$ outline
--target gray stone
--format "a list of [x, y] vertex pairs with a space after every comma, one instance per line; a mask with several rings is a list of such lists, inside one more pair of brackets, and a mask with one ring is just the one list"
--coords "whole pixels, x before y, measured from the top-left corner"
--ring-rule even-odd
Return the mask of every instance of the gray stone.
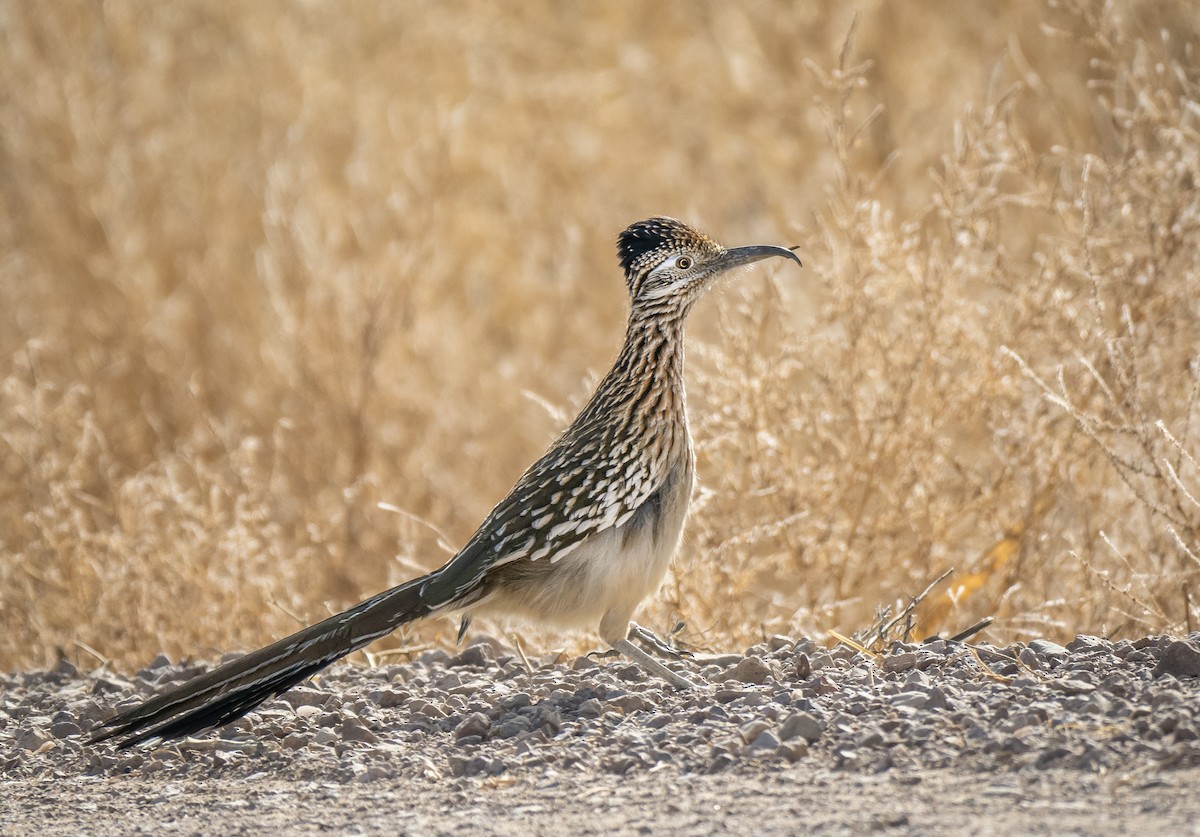
[[52, 724], [49, 731], [52, 736], [57, 739], [62, 739], [81, 735], [82, 731], [78, 724], [68, 721], [63, 721]]
[[324, 707], [331, 701], [333, 694], [326, 692], [319, 692], [314, 690], [301, 688], [294, 688], [280, 695], [282, 700], [288, 704], [294, 709], [304, 706], [313, 707]]
[[889, 702], [894, 706], [918, 709], [924, 708], [929, 700], [928, 694], [918, 691], [912, 691], [908, 692], [904, 692], [891, 696]]
[[723, 676], [728, 679], [735, 680], [742, 683], [757, 684], [764, 684], [772, 675], [770, 668], [761, 660], [755, 657], [746, 657], [726, 671]]
[[1037, 639], [1029, 642], [1029, 649], [1041, 657], [1056, 658], [1065, 657], [1069, 655], [1068, 649], [1056, 643], [1043, 639]]
[[594, 718], [601, 716], [604, 712], [604, 707], [600, 700], [596, 698], [592, 698], [583, 702], [579, 707], [577, 711], [580, 716]]
[[359, 719], [352, 717], [347, 717], [342, 721], [341, 732], [341, 736], [343, 740], [367, 743], [375, 743], [379, 740], [377, 735], [372, 731]]
[[912, 652], [904, 652], [891, 655], [883, 659], [883, 669], [888, 672], [895, 673], [904, 672], [913, 669], [917, 663], [917, 655]]
[[1164, 651], [1154, 672], [1154, 676], [1158, 677], [1170, 674], [1179, 677], [1193, 677], [1200, 676], [1200, 646], [1189, 641], [1181, 640], [1171, 641]]
[[788, 637], [780, 635], [771, 635], [767, 641], [768, 647], [771, 652], [781, 651], [792, 647], [793, 641]]
[[776, 750], [776, 754], [790, 762], [796, 762], [808, 755], [808, 745], [802, 741], [787, 741], [780, 744]]
[[471, 736], [477, 736], [485, 739], [491, 727], [491, 719], [482, 712], [476, 712], [469, 715], [454, 728], [454, 735], [456, 739], [462, 739]]
[[875, 747], [883, 743], [884, 738], [882, 734], [879, 730], [872, 728], [868, 728], [859, 734], [854, 741], [857, 747]]
[[779, 747], [780, 743], [779, 739], [769, 729], [761, 731], [750, 743], [748, 748], [752, 751], [774, 751]]
[[36, 750], [51, 739], [46, 733], [39, 729], [30, 727], [19, 732], [16, 737], [14, 742], [17, 748], [24, 750]]
[[654, 704], [650, 702], [647, 698], [639, 694], [629, 694], [607, 700], [608, 706], [617, 708], [626, 713], [626, 714], [637, 711], [647, 711], [654, 708]]
[[819, 739], [824, 729], [822, 722], [808, 712], [802, 711], [791, 714], [780, 727], [780, 737], [785, 741], [800, 737], [810, 744]]
[[495, 662], [495, 655], [491, 647], [485, 644], [477, 644], [468, 647], [456, 656], [450, 658], [445, 663], [448, 668], [467, 666], [486, 667]]
[[747, 743], [753, 742], [760, 734], [770, 728], [770, 724], [760, 719], [757, 719], [742, 725], [739, 729], [739, 733], [743, 741]]
[[282, 747], [287, 750], [298, 750], [304, 748], [309, 742], [309, 736], [299, 733], [290, 733], [282, 740]]

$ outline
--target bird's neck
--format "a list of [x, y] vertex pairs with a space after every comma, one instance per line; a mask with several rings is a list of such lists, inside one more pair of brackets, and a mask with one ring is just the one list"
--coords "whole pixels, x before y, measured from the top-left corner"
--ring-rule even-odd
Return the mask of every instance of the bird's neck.
[[630, 318], [623, 346], [612, 368], [600, 384], [593, 398], [580, 417], [582, 421], [602, 415], [604, 404], [616, 401], [626, 403], [625, 415], [631, 426], [652, 427], [677, 421], [686, 428], [683, 372], [684, 362], [683, 329], [686, 312], [669, 315], [640, 316], [636, 310]]

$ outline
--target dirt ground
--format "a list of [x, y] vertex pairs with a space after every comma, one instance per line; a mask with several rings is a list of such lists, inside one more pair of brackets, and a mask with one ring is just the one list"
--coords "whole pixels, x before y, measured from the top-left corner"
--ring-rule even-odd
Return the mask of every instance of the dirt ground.
[[351, 784], [281, 781], [266, 773], [237, 780], [177, 781], [136, 777], [5, 782], [0, 809], [0, 830], [5, 834], [85, 833], [94, 835], [251, 833], [448, 835], [453, 834], [541, 835], [562, 834], [606, 835], [746, 833], [885, 834], [1200, 834], [1200, 769], [1142, 771], [1102, 775], [1056, 770], [1025, 774], [989, 774], [941, 770], [863, 776], [800, 764], [750, 767], [715, 776], [681, 775], [666, 770], [633, 776], [549, 774], [508, 779], [467, 778], [433, 782], [406, 778]]
[[65, 664], [53, 671], [0, 674], [0, 834], [258, 834], [715, 834], [1200, 834], [1200, 634], [1186, 639], [1158, 636], [1114, 642], [1082, 634], [1065, 647], [1043, 640], [1002, 648], [942, 641], [894, 646], [889, 654], [868, 657], [848, 647], [824, 649], [805, 639], [774, 637], [739, 654], [698, 656], [679, 663], [705, 685], [680, 693], [622, 661], [548, 660], [536, 667], [486, 642], [468, 646], [455, 656], [433, 649], [408, 662], [375, 668], [343, 664], [215, 732], [123, 749], [86, 739], [118, 707], [193, 676], [205, 667], [159, 661], [130, 678], [104, 671], [85, 673]]

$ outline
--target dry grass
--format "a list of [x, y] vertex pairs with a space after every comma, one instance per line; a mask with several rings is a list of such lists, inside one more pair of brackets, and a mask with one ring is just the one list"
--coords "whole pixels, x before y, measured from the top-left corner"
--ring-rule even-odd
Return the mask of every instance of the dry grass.
[[[718, 648], [779, 630], [852, 633], [954, 568], [914, 613], [914, 630], [951, 632], [994, 613], [993, 638], [1180, 630], [1200, 619], [1200, 405], [1200, 228], [1200, 27], [1188, 2], [1045, 5], [1038, 3], [906, 5], [860, 2], [856, 35], [844, 46], [854, 9], [838, 4], [584, 4], [12, 3], [0, 10], [0, 669], [99, 655], [130, 667], [159, 651], [205, 655], [256, 644], [441, 562], [560, 428], [616, 351], [625, 312], [612, 238], [625, 223], [654, 212], [683, 216], [728, 242], [800, 243], [805, 275], [755, 273], [715, 295], [692, 318], [690, 397], [702, 486], [675, 574], [644, 620], [660, 629], [684, 619], [686, 640]], [[388, 644], [451, 640], [451, 624], [438, 620]]]

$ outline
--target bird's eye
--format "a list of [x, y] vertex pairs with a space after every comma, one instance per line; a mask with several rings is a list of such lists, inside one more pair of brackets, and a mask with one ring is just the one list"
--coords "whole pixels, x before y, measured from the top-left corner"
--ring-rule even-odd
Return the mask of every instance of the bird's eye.
[[676, 267], [681, 270], [688, 270], [692, 265], [692, 259], [686, 256], [682, 256], [676, 259]]

